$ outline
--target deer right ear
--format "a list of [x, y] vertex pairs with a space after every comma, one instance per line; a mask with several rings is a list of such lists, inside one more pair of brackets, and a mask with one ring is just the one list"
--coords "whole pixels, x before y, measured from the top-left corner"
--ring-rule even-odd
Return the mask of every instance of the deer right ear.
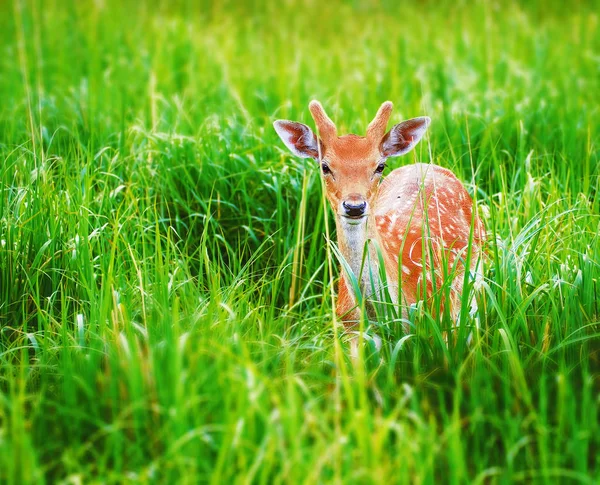
[[276, 120], [273, 125], [277, 133], [281, 139], [294, 155], [303, 158], [308, 158], [319, 159], [319, 149], [317, 139], [315, 135], [309, 127], [303, 124], [296, 122], [284, 120]]
[[381, 143], [381, 152], [384, 157], [393, 157], [403, 155], [413, 149], [421, 139], [425, 133], [430, 123], [430, 118], [425, 116], [411, 119], [402, 122], [394, 126], [384, 137]]

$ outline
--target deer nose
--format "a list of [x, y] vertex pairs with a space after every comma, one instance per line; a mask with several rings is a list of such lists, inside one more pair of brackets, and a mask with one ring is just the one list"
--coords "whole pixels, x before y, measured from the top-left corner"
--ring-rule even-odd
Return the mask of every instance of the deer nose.
[[347, 216], [352, 217], [359, 217], [364, 215], [367, 205], [366, 201], [344, 201], [342, 204]]

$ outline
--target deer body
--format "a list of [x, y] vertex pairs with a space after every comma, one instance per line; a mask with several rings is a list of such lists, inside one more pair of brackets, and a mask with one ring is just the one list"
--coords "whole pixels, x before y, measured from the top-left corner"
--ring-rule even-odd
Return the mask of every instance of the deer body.
[[[475, 272], [479, 261], [484, 235], [482, 223], [474, 212], [471, 198], [464, 186], [451, 171], [433, 164], [413, 164], [393, 170], [380, 184], [380, 179], [388, 157], [401, 155], [411, 150], [424, 134], [430, 120], [425, 117], [412, 119], [396, 125], [386, 135], [385, 131], [392, 107], [391, 103], [385, 102], [368, 128], [366, 136], [346, 135], [338, 138], [336, 129], [318, 102], [312, 101], [310, 109], [320, 134], [319, 140], [308, 127], [299, 123], [284, 121], [275, 121], [275, 129], [292, 152], [299, 156], [314, 158], [320, 164], [327, 197], [336, 215], [338, 246], [353, 275], [359, 282], [362, 295], [376, 301], [385, 289], [394, 302], [405, 309], [432, 294], [446, 285], [451, 300], [447, 304], [453, 317], [457, 317], [467, 261], [471, 272]], [[340, 277], [336, 312], [349, 329], [359, 321], [360, 315], [350, 276], [345, 270]], [[368, 258], [362, 258], [368, 242]], [[381, 259], [385, 268], [379, 268]]]
[[[473, 217], [472, 200], [462, 183], [448, 170], [433, 164], [412, 164], [393, 171], [382, 181], [375, 199], [373, 216], [368, 217], [361, 237], [355, 236], [356, 226], [349, 230], [343, 223], [337, 226], [338, 244], [344, 257], [357, 277], [362, 271], [361, 290], [363, 295], [375, 294], [376, 299], [381, 289], [380, 270], [375, 247], [380, 248], [383, 257], [388, 291], [393, 300], [398, 304], [398, 289], [401, 288], [400, 304], [405, 308], [432, 294], [434, 287], [431, 269], [437, 277], [437, 287], [442, 287], [444, 275], [451, 275], [451, 312], [456, 319], [464, 277], [464, 266], [470, 240], [474, 241], [470, 262], [471, 272], [476, 273], [483, 232], [483, 227], [478, 217]], [[343, 273], [339, 284], [337, 314], [347, 323], [358, 322], [359, 314], [347, 275]], [[372, 247], [366, 265], [361, 268], [364, 244], [367, 240], [376, 241], [377, 245]], [[475, 227], [471, 235], [471, 223]]]

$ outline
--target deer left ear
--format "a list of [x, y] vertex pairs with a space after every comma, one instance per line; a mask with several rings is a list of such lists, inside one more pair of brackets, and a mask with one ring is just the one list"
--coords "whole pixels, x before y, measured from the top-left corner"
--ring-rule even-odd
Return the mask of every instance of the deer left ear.
[[294, 155], [303, 158], [308, 158], [319, 159], [319, 150], [316, 136], [309, 127], [301, 123], [284, 120], [276, 120], [273, 125], [277, 133], [281, 139]]
[[386, 134], [382, 140], [380, 149], [383, 157], [393, 157], [403, 155], [413, 149], [421, 139], [425, 133], [431, 121], [429, 117], [419, 117], [404, 121], [396, 125]]

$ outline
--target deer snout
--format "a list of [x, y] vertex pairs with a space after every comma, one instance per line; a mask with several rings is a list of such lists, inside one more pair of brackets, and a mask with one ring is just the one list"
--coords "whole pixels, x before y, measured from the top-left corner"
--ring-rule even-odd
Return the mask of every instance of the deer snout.
[[367, 203], [362, 197], [358, 196], [353, 197], [351, 196], [346, 199], [342, 204], [345, 216], [350, 217], [361, 217], [365, 215], [367, 207]]

